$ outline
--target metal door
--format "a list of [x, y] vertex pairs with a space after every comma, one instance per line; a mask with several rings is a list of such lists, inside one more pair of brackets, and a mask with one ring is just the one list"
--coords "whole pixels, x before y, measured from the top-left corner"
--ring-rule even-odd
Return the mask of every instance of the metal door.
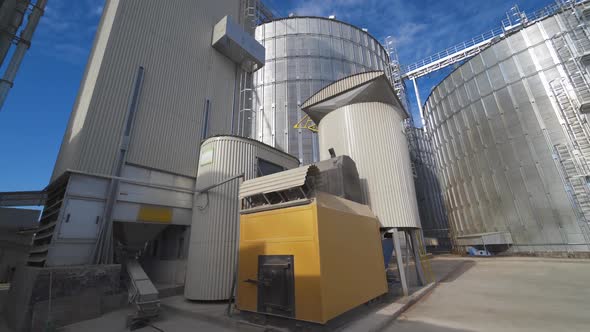
[[79, 199], [68, 199], [59, 231], [59, 239], [96, 239], [104, 208], [104, 202], [98, 201]]
[[258, 310], [259, 312], [290, 317], [295, 317], [294, 294], [294, 259], [293, 255], [262, 255], [258, 257]]

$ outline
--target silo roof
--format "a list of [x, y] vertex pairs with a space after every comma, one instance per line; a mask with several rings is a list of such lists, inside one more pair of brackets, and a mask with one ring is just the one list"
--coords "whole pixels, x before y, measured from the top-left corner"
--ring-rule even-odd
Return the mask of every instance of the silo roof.
[[304, 102], [301, 109], [318, 125], [323, 117], [332, 111], [346, 105], [365, 102], [380, 102], [392, 105], [402, 113], [405, 119], [410, 116], [402, 105], [384, 71], [369, 71], [349, 76], [335, 82], [323, 88]]

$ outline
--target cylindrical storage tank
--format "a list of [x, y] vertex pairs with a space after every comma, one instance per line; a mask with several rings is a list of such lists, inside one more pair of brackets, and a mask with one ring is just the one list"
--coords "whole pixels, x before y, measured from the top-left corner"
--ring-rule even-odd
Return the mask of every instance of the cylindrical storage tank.
[[[412, 127], [407, 129], [406, 135], [409, 141], [410, 155], [414, 168], [415, 175], [414, 180], [421, 221], [422, 230], [426, 246], [432, 246], [431, 250], [448, 251], [452, 248], [447, 212], [445, 208], [440, 185], [436, 176], [436, 163], [431, 140], [422, 127], [418, 128]], [[431, 239], [436, 239], [436, 242], [432, 242]]]
[[[238, 196], [240, 179], [235, 179], [200, 194], [195, 194], [185, 289], [185, 298], [193, 300], [224, 300], [229, 298], [237, 259], [239, 229], [239, 203]], [[259, 176], [266, 175], [297, 167], [299, 163], [295, 157], [257, 141], [247, 138], [232, 136], [217, 136], [206, 140], [201, 144], [199, 163], [196, 181], [196, 191], [215, 185], [243, 173], [246, 180]]]
[[361, 181], [364, 199], [378, 218], [383, 227], [410, 228], [421, 228], [420, 223], [408, 144], [403, 128], [402, 122], [408, 115], [403, 109], [384, 73], [380, 72], [370, 72], [351, 76], [334, 83], [320, 91], [306, 102], [302, 108], [318, 123], [320, 156], [321, 160], [330, 158], [329, 148], [333, 148], [337, 155], [348, 155], [355, 161]]
[[425, 104], [425, 116], [428, 134], [431, 138], [437, 166], [437, 177], [442, 190], [455, 244], [461, 247], [482, 243], [482, 234], [497, 234], [501, 242], [491, 243], [486, 239], [487, 248], [500, 243], [516, 252], [565, 252], [590, 250], [590, 199], [588, 185], [590, 170], [590, 128], [583, 110], [590, 94], [589, 78], [580, 46], [590, 44], [586, 25], [572, 10], [567, 10], [531, 24], [492, 45], [460, 66], [433, 89]]
[[277, 20], [260, 25], [256, 30], [256, 38], [266, 49], [266, 65], [254, 74], [254, 83], [255, 93], [253, 98], [252, 113], [242, 114], [242, 119], [252, 118], [251, 129], [244, 134], [298, 157], [304, 165], [318, 160], [317, 134], [305, 129], [295, 129], [294, 125], [305, 115], [300, 109], [300, 105], [313, 94], [330, 83], [350, 75], [371, 70], [380, 70], [389, 71], [389, 56], [379, 42], [367, 32], [349, 24], [332, 19], [317, 17], [291, 17]]

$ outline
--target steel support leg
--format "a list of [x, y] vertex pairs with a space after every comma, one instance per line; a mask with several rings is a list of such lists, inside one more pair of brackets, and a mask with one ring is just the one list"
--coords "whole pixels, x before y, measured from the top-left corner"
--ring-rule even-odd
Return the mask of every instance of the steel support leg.
[[401, 240], [399, 236], [399, 232], [397, 228], [394, 228], [392, 232], [392, 239], [394, 244], [394, 248], [397, 266], [398, 268], [400, 280], [401, 285], [404, 296], [408, 296], [409, 294], [408, 287], [403, 260], [402, 255], [403, 255], [400, 244]]
[[426, 132], [426, 130], [423, 109], [421, 100], [418, 87], [416, 80], [416, 78], [412, 78], [412, 81], [414, 88], [415, 95], [419, 111], [420, 115], [421, 125]]
[[409, 231], [410, 233], [411, 243], [413, 250], [416, 271], [420, 285], [425, 286], [426, 282], [422, 265], [420, 258], [419, 243], [418, 238], [420, 235], [420, 230], [414, 229]]

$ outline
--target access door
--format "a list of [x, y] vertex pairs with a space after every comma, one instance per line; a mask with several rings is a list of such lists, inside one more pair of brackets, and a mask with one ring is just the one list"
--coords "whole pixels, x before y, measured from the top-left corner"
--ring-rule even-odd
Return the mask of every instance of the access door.
[[293, 255], [260, 255], [258, 258], [258, 312], [290, 317], [295, 317], [294, 284], [294, 259]]

